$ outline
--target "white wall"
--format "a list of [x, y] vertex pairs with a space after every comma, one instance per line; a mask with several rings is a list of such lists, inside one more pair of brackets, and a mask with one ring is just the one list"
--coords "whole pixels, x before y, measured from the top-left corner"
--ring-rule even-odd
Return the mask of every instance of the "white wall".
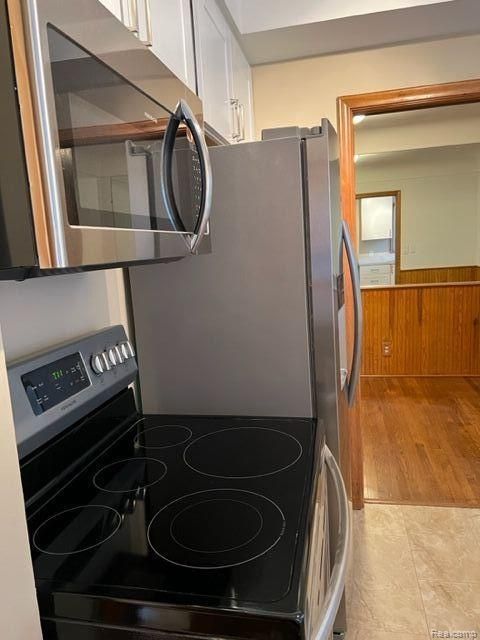
[[0, 441], [1, 460], [0, 465], [0, 502], [2, 509], [0, 532], [0, 637], [4, 640], [38, 640], [42, 638], [38, 613], [28, 539], [14, 429], [2, 340], [0, 332], [0, 414], [1, 418]]
[[255, 121], [258, 135], [265, 128], [290, 125], [312, 126], [325, 116], [336, 124], [336, 101], [339, 96], [359, 93], [476, 78], [480, 77], [480, 35], [473, 35], [424, 43], [387, 47], [379, 49], [334, 55], [328, 55], [287, 62], [253, 67]]
[[362, 157], [357, 164], [357, 193], [401, 190], [401, 269], [412, 269], [476, 265], [478, 260], [479, 209], [479, 193], [480, 173], [473, 153], [462, 153], [462, 149], [448, 148], [428, 151], [417, 150], [406, 153], [388, 154], [386, 158], [380, 155], [375, 158], [372, 166], [362, 166]]
[[[318, 124], [322, 117], [327, 117], [336, 125], [337, 118], [336, 109], [337, 98], [340, 96], [407, 87], [480, 78], [480, 34], [421, 43], [401, 45], [348, 53], [320, 56], [253, 67], [255, 123], [258, 137], [264, 128], [294, 125], [311, 126]], [[450, 136], [450, 130], [440, 129], [443, 141], [435, 144], [453, 144], [453, 137], [460, 143], [477, 141], [478, 127], [472, 127], [472, 121], [455, 124], [456, 131]], [[427, 134], [433, 139], [424, 141], [427, 147], [439, 133], [439, 127], [430, 127]], [[418, 130], [413, 131], [406, 144], [411, 148], [412, 138], [419, 140]], [[364, 145], [362, 151], [373, 151], [362, 142], [359, 134], [360, 143]], [[480, 256], [480, 239], [476, 253]], [[387, 142], [384, 150], [392, 147]]]
[[8, 362], [50, 347], [62, 341], [66, 341], [113, 324], [121, 323], [125, 325], [127, 318], [122, 275], [120, 270], [110, 270], [39, 278], [20, 282], [0, 282], [0, 325], [3, 333], [6, 357]]

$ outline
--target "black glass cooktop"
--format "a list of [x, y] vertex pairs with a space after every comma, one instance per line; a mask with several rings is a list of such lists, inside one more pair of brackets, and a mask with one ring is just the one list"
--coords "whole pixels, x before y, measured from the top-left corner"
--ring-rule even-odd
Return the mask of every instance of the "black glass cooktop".
[[[31, 497], [27, 512], [36, 580], [39, 588], [151, 599], [161, 602], [200, 602], [204, 599], [229, 607], [240, 602], [258, 604], [279, 602], [290, 594], [299, 569], [298, 542], [304, 529], [313, 461], [314, 427], [309, 420], [135, 416], [123, 423], [118, 417], [102, 424], [98, 417], [29, 459], [22, 467], [23, 482], [35, 492], [39, 489], [34, 480], [50, 465], [65, 465], [63, 482], [55, 487], [46, 486], [43, 496]], [[91, 446], [90, 454], [72, 469], [70, 465], [88, 441]]]

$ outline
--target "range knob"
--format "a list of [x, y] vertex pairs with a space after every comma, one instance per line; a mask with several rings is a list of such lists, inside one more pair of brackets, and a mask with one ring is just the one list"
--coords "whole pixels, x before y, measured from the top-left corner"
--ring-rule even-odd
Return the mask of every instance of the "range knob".
[[117, 352], [115, 348], [116, 347], [111, 347], [107, 349], [107, 357], [108, 359], [110, 364], [115, 367], [116, 366], [121, 363], [120, 362]]
[[95, 374], [100, 375], [105, 372], [104, 371], [105, 369], [102, 354], [97, 353], [97, 354], [92, 355], [91, 360], [91, 367]]
[[116, 354], [117, 360], [117, 361], [119, 364], [124, 362], [125, 360], [120, 348], [117, 344], [114, 348]]
[[105, 351], [100, 354], [101, 356], [105, 372], [106, 371], [110, 371], [111, 369], [111, 364], [108, 355], [106, 351]]
[[123, 356], [125, 360], [135, 357], [135, 353], [131, 344], [128, 340], [120, 344], [120, 349]]

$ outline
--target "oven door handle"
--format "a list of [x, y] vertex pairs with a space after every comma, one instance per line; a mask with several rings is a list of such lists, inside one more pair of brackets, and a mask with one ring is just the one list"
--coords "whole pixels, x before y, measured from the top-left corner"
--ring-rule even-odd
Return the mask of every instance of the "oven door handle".
[[338, 509], [338, 541], [335, 553], [335, 559], [323, 605], [319, 614], [320, 626], [313, 640], [329, 640], [331, 633], [344, 591], [348, 564], [351, 546], [352, 528], [350, 506], [345, 486], [339, 466], [329, 448], [325, 444], [324, 451], [324, 460], [330, 473], [336, 493]]
[[183, 99], [178, 103], [175, 113], [171, 115], [165, 134], [162, 150], [162, 175], [161, 190], [164, 204], [169, 218], [176, 230], [186, 233], [187, 231], [179, 213], [175, 200], [173, 185], [173, 161], [176, 137], [177, 132], [181, 122], [185, 123], [191, 133], [197, 149], [200, 167], [202, 191], [199, 215], [193, 232], [189, 237], [189, 247], [191, 253], [196, 253], [208, 227], [212, 204], [212, 172], [209, 153], [203, 132], [189, 105]]

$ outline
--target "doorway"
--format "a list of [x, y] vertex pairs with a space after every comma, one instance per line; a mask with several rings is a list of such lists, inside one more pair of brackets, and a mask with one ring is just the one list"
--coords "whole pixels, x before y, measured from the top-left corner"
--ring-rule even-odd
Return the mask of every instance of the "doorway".
[[[480, 81], [471, 81], [343, 97], [338, 100], [343, 213], [362, 251], [361, 272], [365, 321], [364, 359], [359, 399], [349, 414], [353, 507], [362, 508], [364, 501], [432, 505], [480, 506], [480, 480], [480, 272], [480, 206], [475, 212], [479, 229], [464, 225], [457, 205], [449, 223], [439, 216], [447, 201], [460, 203], [451, 186], [456, 184], [463, 199], [470, 188], [473, 198], [474, 182], [479, 177], [476, 147], [465, 125], [466, 139], [455, 139], [455, 132], [437, 123], [437, 138], [426, 142], [426, 132], [433, 134], [432, 121], [444, 119], [449, 108], [464, 124], [474, 112], [480, 116]], [[428, 166], [426, 185], [417, 185], [416, 205], [412, 195], [413, 173], [419, 165]], [[397, 145], [391, 145], [393, 126], [398, 128]], [[348, 318], [348, 329], [353, 333], [353, 318]], [[480, 204], [480, 181], [475, 195]], [[423, 227], [416, 237], [411, 230]], [[464, 240], [457, 238], [460, 225]]]

